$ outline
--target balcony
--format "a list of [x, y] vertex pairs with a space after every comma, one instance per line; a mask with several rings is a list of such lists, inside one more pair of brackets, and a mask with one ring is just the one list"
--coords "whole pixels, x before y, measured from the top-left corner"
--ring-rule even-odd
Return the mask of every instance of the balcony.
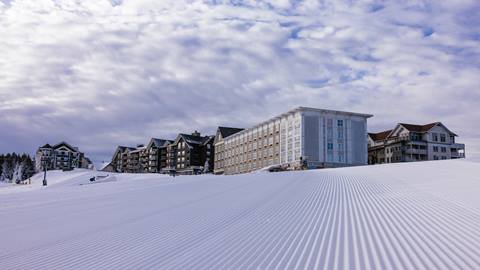
[[453, 143], [450, 149], [451, 153], [451, 158], [455, 159], [456, 158], [465, 158], [465, 146], [466, 145], [462, 144], [455, 143], [454, 145]]
[[407, 148], [409, 149], [405, 149], [405, 153], [408, 154], [414, 154], [427, 155], [427, 150], [425, 149], [421, 149]]

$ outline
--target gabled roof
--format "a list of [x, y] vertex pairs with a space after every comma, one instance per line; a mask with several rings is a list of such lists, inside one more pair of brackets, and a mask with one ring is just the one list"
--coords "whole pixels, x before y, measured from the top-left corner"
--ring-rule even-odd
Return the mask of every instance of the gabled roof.
[[388, 136], [393, 130], [386, 130], [388, 131], [384, 131], [376, 133], [368, 133], [368, 134], [373, 141], [376, 141], [385, 140]]
[[241, 128], [237, 128], [227, 127], [220, 127], [222, 126], [218, 127], [218, 131], [219, 131], [223, 139], [224, 138], [225, 138], [241, 131], [245, 129]]
[[57, 149], [63, 146], [64, 146], [74, 152], [79, 152], [78, 148], [72, 146], [64, 141], [61, 142], [53, 146], [54, 149]]
[[106, 162], [102, 164], [100, 169], [98, 170], [102, 171], [105, 170], [108, 166], [112, 166], [113, 168], [113, 166], [112, 162]]
[[403, 127], [412, 132], [425, 133], [429, 131], [434, 127], [438, 125], [442, 126], [444, 128], [453, 135], [456, 136], [458, 136], [456, 134], [451, 131], [444, 125], [440, 122], [434, 122], [432, 123], [431, 123], [423, 125], [419, 125], [403, 123], [399, 123], [399, 125], [403, 126]]
[[170, 140], [165, 140], [164, 143], [159, 147], [165, 147], [175, 142], [176, 141]]
[[421, 125], [402, 123], [398, 123], [395, 129], [376, 133], [368, 133], [368, 134], [372, 140], [377, 141], [384, 140], [388, 138], [394, 137], [396, 137], [392, 135], [393, 131], [397, 130], [399, 126], [400, 126], [406, 129], [411, 132], [424, 133], [428, 132], [429, 131], [434, 127], [438, 125], [442, 126], [444, 128], [453, 135], [458, 136], [456, 134], [452, 132], [447, 128], [440, 122], [433, 122], [435, 123], [424, 124], [426, 125]]
[[43, 146], [39, 148], [47, 148], [51, 149], [53, 147], [51, 145], [47, 143], [48, 144], [46, 144]]
[[161, 147], [169, 140], [155, 138], [151, 138], [151, 139], [148, 145], [147, 144], [147, 148], [151, 148], [153, 146], [158, 147], [156, 148]]
[[427, 132], [432, 128], [438, 124], [440, 123], [438, 122], [434, 122], [436, 123], [432, 123], [424, 125], [420, 125], [403, 123], [399, 123], [399, 125], [401, 125], [408, 130], [412, 132], [418, 132], [422, 133], [423, 132]]
[[117, 146], [116, 152], [115, 150], [112, 160], [115, 156], [117, 156], [118, 153], [122, 153], [126, 151], [127, 150], [132, 151], [130, 150], [135, 150], [135, 148], [131, 147], [121, 146]]
[[204, 141], [203, 144], [205, 145], [209, 143], [211, 141], [215, 139], [215, 136], [206, 136]]
[[176, 139], [174, 143], [178, 143], [180, 139], [183, 139], [186, 143], [190, 147], [194, 145], [201, 145], [213, 138], [215, 137], [213, 136], [198, 136], [187, 134], [179, 134]]
[[128, 149], [129, 150], [133, 150], [137, 149], [133, 147], [122, 146], [118, 146], [117, 149], [118, 150], [123, 152], [124, 151]]

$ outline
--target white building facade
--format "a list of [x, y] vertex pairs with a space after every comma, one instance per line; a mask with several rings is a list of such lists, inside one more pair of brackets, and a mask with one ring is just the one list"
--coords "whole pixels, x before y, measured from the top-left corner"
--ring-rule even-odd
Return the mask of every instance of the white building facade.
[[78, 148], [74, 147], [69, 144], [65, 142], [62, 142], [52, 146], [48, 144], [38, 148], [36, 152], [35, 161], [36, 165], [35, 166], [37, 172], [44, 170], [45, 166], [47, 170], [72, 170], [75, 168], [89, 168], [91, 164], [90, 160], [84, 156], [84, 153], [80, 152]]
[[224, 139], [224, 156], [222, 161], [224, 173], [229, 174], [244, 173], [275, 165], [296, 170], [305, 164], [308, 168], [318, 168], [363, 165], [367, 164], [367, 119], [373, 115], [348, 112], [300, 107], [295, 109], [250, 128], [234, 134]]
[[374, 164], [436, 160], [440, 160], [461, 158], [465, 158], [465, 145], [460, 143], [456, 143], [456, 139], [457, 135], [440, 122], [436, 122], [423, 125], [401, 123], [397, 124], [394, 129], [376, 133], [369, 133], [368, 143], [369, 147], [369, 164]]

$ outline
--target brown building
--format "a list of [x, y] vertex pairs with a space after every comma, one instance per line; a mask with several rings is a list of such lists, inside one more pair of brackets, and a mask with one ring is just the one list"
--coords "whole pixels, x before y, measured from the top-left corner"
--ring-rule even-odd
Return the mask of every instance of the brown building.
[[152, 138], [146, 148], [146, 152], [148, 161], [147, 162], [146, 171], [153, 173], [159, 173], [163, 172], [166, 167], [167, 146], [175, 141], [153, 138]]
[[193, 174], [208, 173], [213, 172], [214, 164], [214, 136], [201, 136], [201, 134], [196, 131], [191, 134], [179, 134], [174, 142], [167, 146], [167, 154], [166, 159], [167, 161], [166, 170], [171, 173], [191, 175]]

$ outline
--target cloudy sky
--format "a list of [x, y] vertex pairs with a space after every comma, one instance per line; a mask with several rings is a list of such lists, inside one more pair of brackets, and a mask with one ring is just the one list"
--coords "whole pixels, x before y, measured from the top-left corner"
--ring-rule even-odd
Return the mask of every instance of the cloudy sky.
[[392, 128], [396, 122], [427, 123], [439, 120], [460, 135], [459, 141], [467, 143], [467, 154], [480, 152], [480, 1], [474, 0], [437, 1], [297, 0], [0, 0], [0, 152], [25, 152], [33, 154], [38, 145], [65, 140], [77, 146], [97, 163], [110, 158], [116, 146], [146, 143], [150, 137], [174, 138], [176, 133], [195, 130], [213, 134], [217, 125], [246, 127], [297, 106], [307, 106], [375, 114], [369, 121], [369, 131]]

